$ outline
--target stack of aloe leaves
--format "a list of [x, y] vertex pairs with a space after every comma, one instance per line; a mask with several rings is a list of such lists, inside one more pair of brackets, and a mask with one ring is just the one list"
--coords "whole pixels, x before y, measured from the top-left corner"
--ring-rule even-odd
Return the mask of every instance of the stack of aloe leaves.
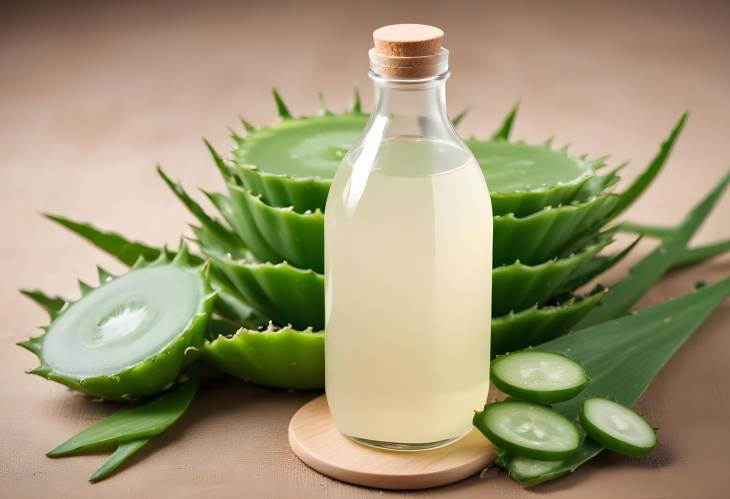
[[[56, 215], [47, 216], [133, 268], [118, 280], [99, 268], [99, 289], [81, 283], [82, 297], [77, 302], [36, 291], [23, 292], [47, 310], [52, 320], [44, 335], [20, 344], [40, 357], [42, 367], [29, 371], [104, 400], [130, 400], [132, 405], [66, 441], [47, 455], [61, 457], [110, 446], [117, 450], [91, 478], [94, 482], [108, 477], [133, 454], [176, 421], [188, 407], [201, 383], [214, 382], [211, 370], [266, 386], [294, 389], [321, 389], [324, 385], [324, 341], [323, 214], [328, 190], [339, 162], [365, 126], [369, 116], [362, 112], [358, 93], [352, 110], [336, 115], [324, 107], [319, 116], [293, 117], [277, 92], [273, 92], [281, 121], [259, 129], [242, 119], [244, 133], [233, 132], [232, 158], [224, 158], [206, 141], [227, 192], [202, 192], [217, 213], [210, 214], [159, 167], [161, 178], [198, 221], [191, 227], [195, 251], [182, 244], [177, 251], [133, 241], [120, 235]], [[551, 139], [539, 145], [509, 140], [517, 111], [514, 107], [490, 139], [467, 139], [489, 183], [494, 213], [494, 246], [492, 346], [493, 356], [530, 347], [564, 353], [583, 365], [592, 379], [585, 394], [612, 397], [627, 405], [634, 403], [678, 347], [730, 293], [729, 279], [671, 301], [627, 315], [644, 293], [670, 269], [695, 264], [730, 250], [730, 240], [689, 250], [689, 242], [727, 186], [728, 175], [674, 228], [616, 222], [617, 217], [645, 191], [662, 169], [687, 119], [684, 114], [644, 171], [620, 193], [615, 189], [623, 165], [608, 167], [605, 158], [590, 159], [553, 146]], [[111, 283], [143, 271], [146, 264], [165, 266], [171, 260], [200, 276], [200, 289], [215, 289], [215, 304], [208, 294], [200, 291], [189, 323], [167, 332], [169, 342], [155, 344], [130, 356], [128, 364], [100, 370], [104, 376], [81, 372], [58, 361], [52, 346], [62, 340], [72, 317]], [[586, 439], [577, 455], [563, 463], [531, 461], [501, 453], [498, 462], [526, 487], [569, 473], [602, 450]], [[578, 292], [624, 258], [644, 235], [658, 239], [660, 245], [631, 269], [626, 277], [608, 288], [599, 285], [585, 295]], [[129, 324], [145, 308], [124, 304], [93, 319], [114, 333], [118, 322]], [[608, 254], [603, 251], [620, 231], [640, 235], [627, 246]], [[572, 401], [555, 408], [574, 419], [577, 410]], [[201, 317], [207, 321], [205, 339], [189, 332], [200, 328]], [[145, 384], [129, 373], [148, 373]], [[155, 370], [162, 364], [169, 366], [163, 377]]]

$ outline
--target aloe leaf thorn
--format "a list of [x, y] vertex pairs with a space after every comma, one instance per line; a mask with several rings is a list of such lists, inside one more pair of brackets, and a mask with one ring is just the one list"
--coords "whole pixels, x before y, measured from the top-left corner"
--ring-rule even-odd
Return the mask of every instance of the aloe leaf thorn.
[[281, 96], [275, 87], [272, 92], [277, 107], [277, 111], [280, 118], [285, 120], [293, 118]]
[[243, 117], [243, 116], [239, 115], [239, 120], [247, 133], [249, 134], [254, 132], [256, 131], [256, 127], [250, 122]]
[[509, 140], [511, 135], [512, 130], [517, 114], [519, 106], [519, 100], [512, 107], [506, 116], [503, 120], [501, 126], [495, 131], [491, 137], [491, 140]]
[[334, 114], [327, 106], [323, 92], [318, 92], [318, 95], [320, 107], [320, 114], [324, 116], [333, 116]]
[[353, 103], [352, 107], [351, 112], [356, 113], [362, 113], [362, 107], [361, 96], [359, 90], [357, 86], [355, 86], [353, 92], [354, 97], [353, 98]]

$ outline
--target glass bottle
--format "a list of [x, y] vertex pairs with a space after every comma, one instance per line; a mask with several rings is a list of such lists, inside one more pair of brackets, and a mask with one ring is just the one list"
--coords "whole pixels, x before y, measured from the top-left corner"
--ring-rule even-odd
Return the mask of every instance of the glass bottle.
[[374, 84], [375, 105], [366, 129], [344, 158], [329, 193], [325, 214], [325, 250], [326, 392], [331, 413], [340, 432], [361, 443], [385, 448], [411, 450], [433, 448], [455, 441], [470, 431], [473, 410], [481, 410], [487, 397], [489, 382], [491, 299], [492, 217], [490, 198], [483, 174], [470, 150], [458, 136], [446, 113], [445, 84], [448, 75], [448, 51], [441, 46], [444, 32], [434, 27], [417, 25], [393, 25], [374, 31], [375, 48], [370, 51], [370, 76]]

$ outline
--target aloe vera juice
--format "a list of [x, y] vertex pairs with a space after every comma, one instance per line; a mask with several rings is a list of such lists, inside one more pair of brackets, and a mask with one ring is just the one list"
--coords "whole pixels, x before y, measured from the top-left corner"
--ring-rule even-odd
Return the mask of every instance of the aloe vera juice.
[[326, 312], [326, 388], [329, 406], [339, 430], [359, 441], [385, 447], [411, 449], [434, 447], [458, 438], [470, 430], [473, 411], [484, 407], [489, 385], [492, 224], [489, 194], [481, 170], [467, 149], [443, 141], [400, 137], [384, 140], [375, 151], [351, 150], [337, 173], [327, 203], [325, 236]]

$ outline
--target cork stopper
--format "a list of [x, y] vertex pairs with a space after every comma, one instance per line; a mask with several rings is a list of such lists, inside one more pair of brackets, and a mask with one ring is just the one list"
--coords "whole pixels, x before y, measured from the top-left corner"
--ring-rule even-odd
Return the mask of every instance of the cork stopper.
[[443, 46], [444, 32], [440, 29], [432, 26], [416, 24], [399, 24], [382, 27], [373, 32], [374, 48], [369, 51], [372, 72], [379, 75], [402, 79], [418, 79], [432, 77], [446, 72], [448, 68], [448, 52]]

